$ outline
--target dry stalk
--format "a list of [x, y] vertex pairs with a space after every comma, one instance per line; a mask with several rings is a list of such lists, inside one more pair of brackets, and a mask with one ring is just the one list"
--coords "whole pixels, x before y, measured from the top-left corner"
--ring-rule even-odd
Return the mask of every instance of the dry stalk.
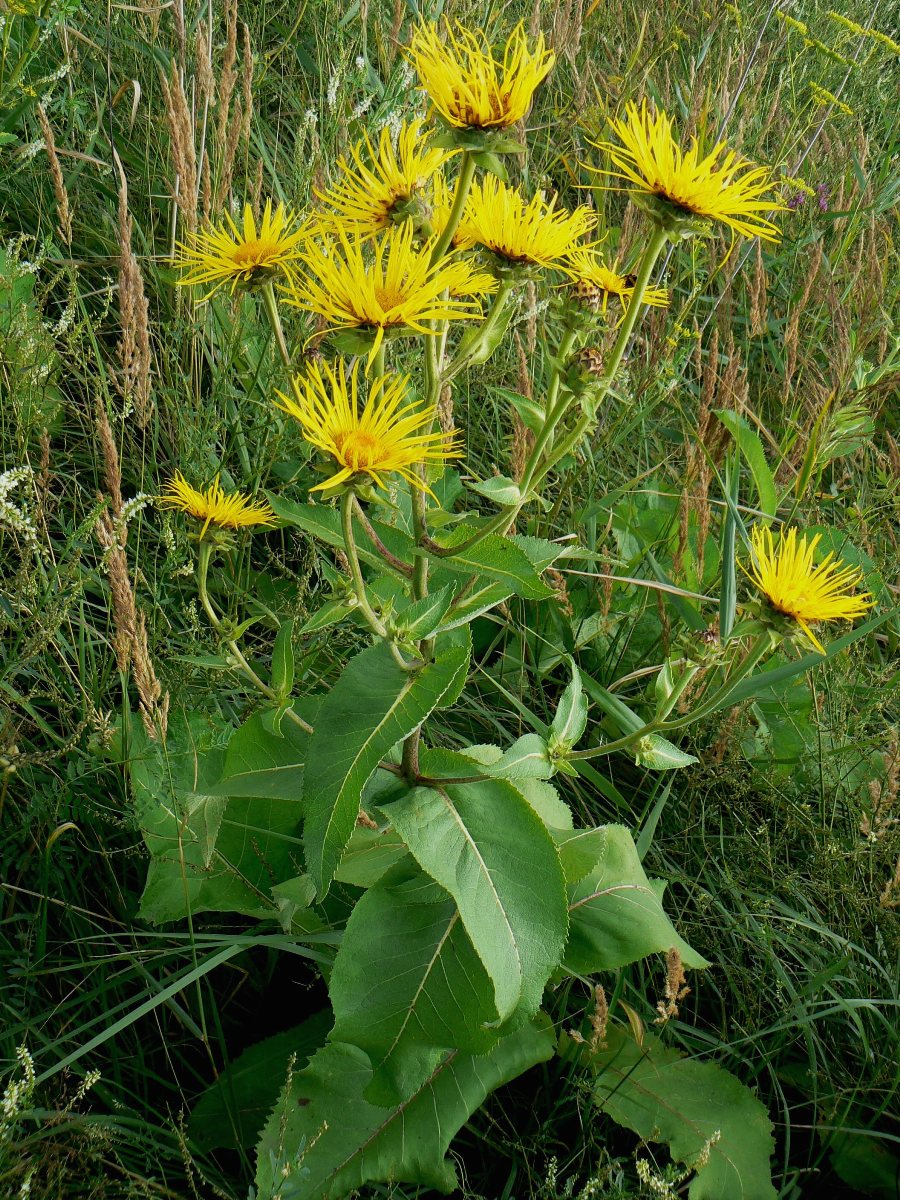
[[121, 367], [119, 382], [123, 397], [132, 404], [139, 427], [145, 429], [152, 413], [151, 386], [150, 382], [151, 360], [148, 305], [141, 272], [132, 247], [132, 220], [129, 212], [127, 179], [118, 155], [114, 149], [113, 154], [120, 178], [118, 215], [119, 267], [119, 301], [122, 332], [117, 351]]
[[192, 233], [197, 227], [197, 210], [198, 176], [193, 123], [190, 109], [177, 66], [173, 61], [170, 77], [162, 76], [161, 85], [165, 103], [167, 122], [169, 127], [171, 151], [176, 178], [172, 189], [175, 200], [187, 230]]
[[670, 1019], [679, 1017], [679, 1006], [690, 993], [686, 978], [680, 953], [677, 948], [672, 947], [666, 954], [666, 979], [663, 998], [656, 1005], [659, 1016], [655, 1019], [654, 1024], [666, 1024]]
[[98, 396], [95, 421], [104, 463], [104, 476], [111, 503], [110, 508], [101, 515], [96, 526], [96, 534], [104, 553], [103, 557], [111, 592], [114, 633], [113, 644], [119, 670], [123, 675], [130, 669], [139, 695], [139, 708], [148, 736], [165, 740], [169, 702], [168, 693], [164, 694], [155, 672], [150, 654], [144, 615], [138, 610], [130, 577], [127, 558], [127, 524], [123, 511], [120, 462], [105, 405]]
[[57, 204], [58, 228], [60, 235], [67, 246], [71, 247], [72, 237], [72, 225], [69, 199], [56, 149], [54, 134], [43, 105], [37, 104], [37, 111], [49, 165], [52, 184]]
[[232, 98], [237, 80], [237, 0], [225, 0], [224, 9], [226, 40], [218, 82], [217, 97], [218, 114], [216, 132], [216, 146], [220, 157], [224, 151], [229, 131], [229, 118]]

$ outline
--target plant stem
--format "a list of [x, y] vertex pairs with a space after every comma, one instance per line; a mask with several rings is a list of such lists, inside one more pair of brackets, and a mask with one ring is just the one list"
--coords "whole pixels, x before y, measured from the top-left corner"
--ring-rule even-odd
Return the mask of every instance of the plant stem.
[[273, 285], [271, 281], [264, 284], [261, 289], [264, 304], [276, 341], [281, 359], [289, 374], [293, 375], [293, 364], [284, 333]]
[[647, 245], [628, 307], [615, 344], [610, 355], [609, 364], [600, 380], [591, 411], [581, 417], [569, 435], [561, 442], [547, 459], [540, 470], [537, 481], [543, 479], [552, 467], [578, 443], [592, 424], [597, 409], [605, 398], [620, 366], [642, 307], [642, 297], [648, 285], [657, 260], [667, 241], [667, 234], [663, 229], [656, 227]]
[[473, 153], [463, 150], [460, 161], [460, 169], [453, 202], [446, 226], [438, 238], [432, 253], [432, 263], [436, 263], [446, 254], [459, 225], [474, 177], [476, 165]]
[[374, 357], [371, 373], [372, 379], [376, 379], [384, 376], [386, 369], [386, 350], [385, 341], [383, 338]]
[[570, 753], [566, 758], [575, 761], [607, 756], [616, 751], [629, 748], [650, 734], [658, 732], [672, 732], [697, 722], [726, 705], [729, 697], [739, 682], [748, 676], [753, 669], [773, 648], [770, 637], [767, 632], [756, 640], [743, 660], [711, 698], [692, 712], [674, 721], [668, 721], [656, 718], [637, 730], [600, 746]]
[[[235, 641], [222, 634], [222, 623], [212, 604], [208, 594], [207, 582], [208, 570], [213, 548], [211, 542], [201, 540], [199, 550], [197, 577], [198, 594], [203, 608], [216, 632], [220, 634], [233, 657], [250, 682], [268, 699], [278, 703], [280, 698], [259, 676], [250, 665]], [[284, 713], [307, 733], [312, 734], [314, 729], [289, 706]]]
[[520, 487], [523, 497], [527, 492], [544, 451], [551, 444], [556, 427], [571, 402], [567, 396], [557, 405], [557, 401], [561, 380], [561, 371], [574, 346], [577, 336], [576, 330], [566, 327], [561, 338], [556, 357], [559, 365], [554, 369], [546, 399], [544, 424], [536, 439], [524, 469]]
[[354, 494], [352, 489], [348, 489], [342, 494], [340, 507], [343, 538], [351, 573], [351, 578], [359, 609], [369, 626], [377, 636], [389, 640], [388, 632], [386, 627], [371, 607], [368, 598], [358, 556], [352, 524]]
[[373, 527], [358, 498], [354, 493], [354, 512], [376, 550], [388, 566], [396, 572], [409, 580], [413, 575], [413, 569], [410, 565], [394, 556], [384, 544]]

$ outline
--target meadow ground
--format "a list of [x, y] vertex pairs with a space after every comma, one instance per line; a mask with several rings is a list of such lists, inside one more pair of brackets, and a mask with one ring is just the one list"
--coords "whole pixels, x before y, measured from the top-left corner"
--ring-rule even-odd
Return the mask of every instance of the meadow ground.
[[[897, 5], [882, 2], [717, 3], [446, 3], [323, 0], [89, 5], [80, 0], [0, 3], [0, 451], [0, 1056], [0, 1195], [12, 1197], [246, 1197], [254, 1178], [256, 1137], [300, 1043], [272, 1043], [238, 1118], [213, 1083], [243, 1050], [324, 1008], [328, 948], [290, 953], [290, 926], [211, 911], [176, 920], [143, 897], [149, 858], [142, 835], [141, 786], [123, 768], [123, 731], [141, 723], [137, 707], [235, 728], [260, 705], [229, 662], [196, 597], [194, 547], [183, 519], [153, 503], [172, 473], [303, 501], [312, 479], [309, 448], [270, 400], [286, 378], [259, 295], [180, 288], [172, 251], [192, 224], [272, 198], [304, 210], [336, 179], [349, 146], [428, 109], [403, 54], [415, 18], [448, 12], [502, 41], [518, 20], [544, 33], [558, 60], [527, 119], [527, 149], [505, 156], [511, 182], [596, 208], [607, 242], [630, 266], [641, 249], [641, 212], [585, 169], [628, 100], [646, 97], [672, 114], [683, 132], [721, 133], [743, 154], [776, 170], [780, 243], [731, 238], [728, 229], [669, 248], [657, 271], [671, 298], [642, 324], [593, 434], [557, 466], [551, 504], [525, 510], [517, 531], [549, 539], [573, 532], [592, 557], [553, 576], [554, 599], [515, 598], [474, 625], [473, 673], [463, 699], [428, 724], [432, 744], [503, 743], [550, 723], [573, 657], [600, 694], [640, 697], [647, 675], [709, 622], [734, 559], [734, 512], [750, 518], [776, 493], [781, 517], [813, 530], [865, 575], [880, 621], [838, 654], [692, 726], [678, 744], [698, 762], [679, 771], [655, 771], [621, 753], [560, 782], [578, 824], [619, 821], [633, 831], [646, 871], [666, 881], [667, 907], [682, 937], [710, 961], [663, 1027], [667, 1045], [724, 1065], [762, 1100], [775, 1126], [774, 1184], [779, 1197], [900, 1196], [900, 715], [897, 680], [898, 421], [897, 246]], [[658, 1144], [641, 1144], [592, 1105], [589, 1069], [559, 1057], [495, 1092], [453, 1142], [462, 1196], [488, 1199], [684, 1195], [689, 1184]], [[278, 624], [292, 616], [298, 695], [327, 687], [366, 637], [353, 623], [302, 631], [336, 574], [304, 531], [287, 523], [237, 540], [216, 580], [216, 605], [238, 618], [256, 617], [243, 649], [268, 671]], [[508, 335], [488, 362], [458, 379], [453, 404], [473, 476], [519, 478], [532, 433], [522, 415], [551, 369], [552, 288], [532, 281], [518, 289]], [[596, 976], [636, 1022], [652, 1027], [666, 981], [660, 957]], [[588, 982], [570, 979], [552, 989], [547, 1011], [561, 1031], [575, 1024], [593, 999]], [[286, 309], [286, 339], [298, 354], [318, 328], [311, 315]], [[411, 1185], [372, 1184], [364, 1196], [434, 1195]], [[740, 570], [734, 576], [739, 616], [753, 593]]]

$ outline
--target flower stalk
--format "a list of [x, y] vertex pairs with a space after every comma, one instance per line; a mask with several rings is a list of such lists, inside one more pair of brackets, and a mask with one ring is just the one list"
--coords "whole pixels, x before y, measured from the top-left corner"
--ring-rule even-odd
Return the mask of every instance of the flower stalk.
[[[214, 547], [212, 542], [202, 539], [199, 544], [197, 579], [198, 594], [202, 606], [213, 627], [223, 640], [238, 667], [257, 690], [273, 703], [279, 703], [280, 699], [273, 689], [264, 682], [249, 663], [234, 638], [230, 637], [212, 603], [208, 593], [208, 571]], [[313, 734], [313, 728], [305, 721], [289, 706], [284, 710], [286, 715], [299, 727], [309, 734]]]

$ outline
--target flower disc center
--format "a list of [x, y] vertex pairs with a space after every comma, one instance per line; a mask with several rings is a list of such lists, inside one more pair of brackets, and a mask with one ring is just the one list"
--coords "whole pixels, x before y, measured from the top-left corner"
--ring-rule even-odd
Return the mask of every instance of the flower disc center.
[[341, 458], [346, 465], [356, 470], [363, 470], [383, 463], [384, 449], [381, 440], [370, 432], [359, 430], [353, 430], [336, 437], [335, 442]]

